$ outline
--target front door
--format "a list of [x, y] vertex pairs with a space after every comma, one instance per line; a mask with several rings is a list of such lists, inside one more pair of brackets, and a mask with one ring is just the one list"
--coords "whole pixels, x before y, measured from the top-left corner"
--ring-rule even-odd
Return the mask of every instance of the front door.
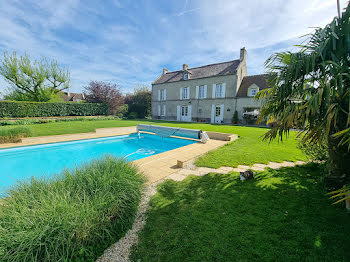
[[214, 111], [215, 109], [214, 116], [214, 123], [222, 123], [223, 121], [223, 105], [215, 105]]
[[181, 110], [180, 121], [188, 121], [189, 113], [188, 106], [181, 106]]

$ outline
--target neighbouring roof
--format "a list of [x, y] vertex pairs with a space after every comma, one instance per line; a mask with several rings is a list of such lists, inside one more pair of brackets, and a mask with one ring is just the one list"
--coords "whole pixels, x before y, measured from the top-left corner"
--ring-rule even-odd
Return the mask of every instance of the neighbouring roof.
[[[207, 65], [193, 68], [189, 68], [190, 75], [189, 80], [194, 79], [198, 79], [208, 77], [226, 75], [235, 74], [238, 66], [241, 60], [236, 60], [225, 62]], [[181, 70], [179, 71], [169, 72], [160, 76], [157, 80], [152, 83], [154, 84], [159, 84], [180, 81], [189, 81], [187, 80], [183, 80], [183, 71]]]
[[85, 96], [81, 93], [63, 92], [64, 93], [63, 100], [67, 102], [76, 100], [77, 99], [81, 100], [85, 100]]
[[259, 90], [261, 90], [269, 88], [267, 84], [267, 82], [268, 74], [259, 74], [261, 75], [256, 75], [248, 76], [244, 77], [242, 81], [239, 89], [237, 93], [237, 97], [247, 97], [248, 95], [248, 89], [252, 84], [256, 84], [259, 88]]

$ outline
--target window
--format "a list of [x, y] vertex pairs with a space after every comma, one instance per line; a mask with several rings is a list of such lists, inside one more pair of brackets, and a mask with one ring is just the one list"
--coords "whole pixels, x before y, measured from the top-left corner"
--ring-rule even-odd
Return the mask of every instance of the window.
[[184, 81], [185, 80], [188, 80], [188, 73], [185, 73], [183, 76]]
[[222, 84], [217, 84], [216, 87], [215, 97], [219, 97], [219, 98], [223, 96], [223, 89]]
[[189, 89], [190, 88], [187, 87], [183, 88], [183, 99], [189, 99]]
[[166, 90], [164, 89], [162, 89], [160, 95], [160, 100], [162, 100], [162, 101], [166, 100]]
[[257, 92], [257, 89], [253, 88], [255, 89], [251, 89], [250, 92], [250, 96], [255, 96]]
[[216, 117], [220, 117], [221, 111], [221, 107], [220, 106], [216, 106], [216, 112], [215, 113]]
[[200, 86], [199, 87], [199, 98], [205, 98], [205, 89], [204, 85]]
[[188, 106], [182, 106], [181, 109], [181, 116], [188, 116]]
[[162, 109], [161, 116], [165, 116], [166, 114], [166, 105], [163, 105]]

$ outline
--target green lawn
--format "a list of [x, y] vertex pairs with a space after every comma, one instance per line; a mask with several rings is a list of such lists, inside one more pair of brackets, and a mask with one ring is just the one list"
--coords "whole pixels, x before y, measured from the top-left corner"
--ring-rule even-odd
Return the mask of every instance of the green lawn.
[[[271, 161], [279, 162], [284, 161], [306, 160], [305, 155], [297, 147], [298, 142], [295, 138], [295, 132], [291, 132], [290, 137], [282, 143], [275, 141], [270, 143], [267, 141], [262, 141], [262, 136], [268, 129], [265, 128], [219, 125], [171, 122], [139, 120], [100, 120], [98, 121], [83, 121], [61, 122], [42, 124], [29, 125], [33, 131], [33, 136], [40, 136], [55, 135], [75, 133], [93, 132], [97, 128], [134, 126], [140, 123], [152, 124], [190, 128], [227, 133], [239, 134], [239, 139], [225, 146], [202, 157], [197, 160], [197, 165], [217, 168], [223, 166], [230, 166], [234, 167], [240, 164], [267, 163]], [[7, 126], [0, 128], [0, 129], [11, 128]]]
[[167, 181], [158, 187], [158, 192], [152, 199], [146, 225], [140, 236], [138, 247], [134, 247], [132, 257], [134, 261], [172, 261], [296, 261], [350, 261], [350, 240], [349, 236], [350, 228], [350, 215], [345, 212], [343, 207], [332, 205], [319, 181], [324, 169], [314, 163], [306, 166], [276, 170], [270, 170], [258, 174], [254, 180], [240, 182], [238, 173], [232, 173], [227, 175], [211, 174], [201, 177], [192, 176], [181, 182]]

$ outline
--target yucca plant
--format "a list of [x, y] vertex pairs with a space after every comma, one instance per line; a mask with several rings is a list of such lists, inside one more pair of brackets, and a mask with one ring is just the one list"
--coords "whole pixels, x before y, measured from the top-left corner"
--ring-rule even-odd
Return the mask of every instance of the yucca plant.
[[257, 94], [256, 99], [261, 100], [262, 106], [260, 120], [272, 118], [279, 123], [266, 133], [265, 138], [270, 139], [277, 138], [281, 139], [288, 134], [290, 128], [297, 128], [301, 130], [299, 134], [303, 140], [313, 143], [322, 143], [326, 138], [329, 154], [329, 173], [326, 179], [329, 186], [337, 189], [350, 182], [350, 72], [350, 3], [339, 17], [334, 18], [332, 22], [323, 28], [318, 28], [300, 45], [298, 52], [289, 52], [275, 53], [267, 60], [265, 65], [271, 75], [268, 81], [271, 88], [263, 90]]

